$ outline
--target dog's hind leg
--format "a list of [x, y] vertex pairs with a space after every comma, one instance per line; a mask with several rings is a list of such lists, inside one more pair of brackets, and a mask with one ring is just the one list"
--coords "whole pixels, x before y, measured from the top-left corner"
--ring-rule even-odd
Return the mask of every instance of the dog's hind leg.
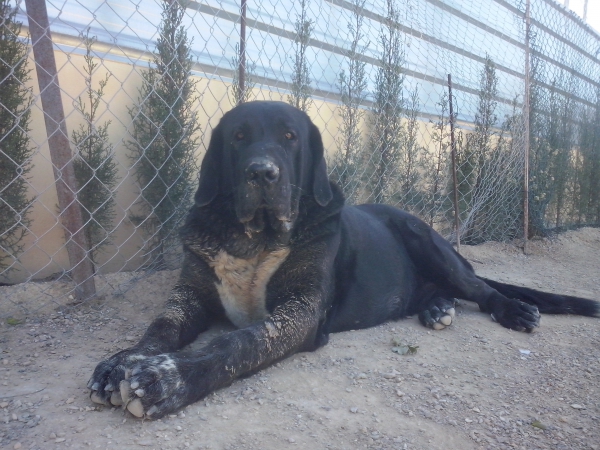
[[[477, 303], [483, 312], [490, 313], [493, 319], [505, 327], [519, 331], [530, 331], [539, 325], [540, 316], [537, 307], [505, 296], [476, 276], [472, 266], [454, 250], [450, 243], [444, 239], [424, 222], [413, 216], [400, 216], [391, 220], [392, 224], [399, 230], [399, 237], [406, 247], [408, 253], [419, 274], [423, 278], [425, 283], [433, 283], [440, 298], [460, 298]], [[417, 305], [414, 309], [418, 311], [425, 308], [421, 308]]]

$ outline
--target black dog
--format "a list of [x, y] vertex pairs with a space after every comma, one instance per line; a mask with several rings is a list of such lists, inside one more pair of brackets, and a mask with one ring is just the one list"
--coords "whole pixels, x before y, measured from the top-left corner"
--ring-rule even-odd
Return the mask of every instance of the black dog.
[[[135, 415], [157, 418], [196, 401], [215, 390], [297, 352], [314, 350], [327, 343], [330, 332], [369, 327], [416, 313], [423, 324], [438, 330], [450, 324], [454, 314], [454, 297], [474, 301], [504, 327], [528, 332], [539, 325], [540, 312], [599, 316], [600, 303], [590, 300], [546, 293], [487, 280], [476, 276], [470, 264], [427, 224], [406, 212], [384, 205], [345, 206], [341, 190], [328, 181], [321, 135], [306, 114], [282, 102], [254, 102], [241, 105], [224, 115], [214, 132], [201, 168], [199, 188], [181, 235], [185, 254], [181, 275], [169, 298], [165, 312], [151, 324], [140, 343], [100, 363], [88, 384], [93, 402], [123, 404]], [[199, 352], [177, 352], [209, 327], [214, 320], [227, 318], [240, 329], [218, 336]]]

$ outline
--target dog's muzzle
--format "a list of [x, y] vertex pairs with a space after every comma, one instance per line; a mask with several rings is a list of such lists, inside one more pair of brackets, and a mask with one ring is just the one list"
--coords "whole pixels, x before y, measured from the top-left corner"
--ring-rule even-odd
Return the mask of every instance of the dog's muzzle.
[[273, 159], [265, 156], [257, 156], [250, 159], [244, 164], [242, 181], [237, 188], [236, 208], [237, 216], [244, 225], [247, 231], [254, 233], [263, 231], [268, 224], [276, 232], [288, 232], [291, 228], [291, 187], [289, 177]]
[[250, 161], [245, 171], [247, 182], [255, 182], [264, 186], [268, 186], [279, 181], [280, 177], [280, 169], [274, 162], [267, 158], [255, 158]]

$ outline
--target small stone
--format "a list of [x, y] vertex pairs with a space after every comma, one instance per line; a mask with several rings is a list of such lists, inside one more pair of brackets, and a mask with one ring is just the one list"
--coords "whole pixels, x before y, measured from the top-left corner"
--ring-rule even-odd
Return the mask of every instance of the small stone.
[[22, 444], [19, 442], [17, 442], [13, 447], [13, 449], [17, 450], [22, 448]]
[[579, 410], [585, 408], [582, 405], [578, 404], [571, 404], [570, 406], [574, 409], [575, 409]]
[[406, 394], [405, 393], [399, 390], [398, 391], [397, 389], [396, 394], [398, 397], [402, 397]]
[[358, 408], [356, 407], [351, 407], [350, 410], [350, 412], [356, 414], [358, 412]]
[[55, 441], [55, 443], [60, 443], [65, 441], [67, 439], [65, 438], [56, 438]]
[[51, 438], [49, 439], [56, 439], [57, 437], [57, 435], [53, 432], [52, 432], [49, 437]]
[[141, 439], [136, 441], [136, 443], [140, 446], [152, 446], [156, 443], [155, 442], [149, 439]]
[[288, 440], [288, 442], [293, 443], [297, 442], [296, 441], [293, 437], [290, 437]]
[[1, 402], [0, 404], [0, 408], [5, 408], [10, 404], [7, 402]]
[[469, 418], [465, 418], [465, 422], [468, 423], [472, 423], [473, 421], [473, 420]]
[[134, 341], [136, 338], [134, 336], [128, 335], [125, 338], [126, 341]]
[[70, 404], [74, 402], [76, 400], [72, 397], [68, 398], [65, 402], [66, 404]]

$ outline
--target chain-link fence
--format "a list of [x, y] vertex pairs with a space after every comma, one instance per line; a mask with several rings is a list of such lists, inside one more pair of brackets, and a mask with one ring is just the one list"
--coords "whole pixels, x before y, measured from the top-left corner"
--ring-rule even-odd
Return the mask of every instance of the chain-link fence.
[[[349, 202], [386, 202], [413, 212], [451, 240], [473, 244], [523, 238], [524, 185], [528, 188], [530, 235], [543, 235], [550, 228], [600, 223], [600, 37], [574, 15], [550, 0], [471, 0], [458, 3], [440, 0], [253, 0], [156, 1], [0, 0], [0, 281], [6, 284], [44, 280], [39, 285], [39, 304], [50, 304], [62, 297], [84, 300], [113, 287], [104, 274], [176, 267], [178, 260], [177, 228], [190, 203], [199, 165], [212, 128], [224, 112], [240, 101], [259, 99], [285, 100], [307, 111], [322, 131], [332, 178], [343, 187]], [[19, 286], [6, 286], [1, 295], [13, 306], [20, 306]], [[525, 182], [527, 148], [529, 184]], [[452, 77], [452, 96], [448, 92], [449, 73]], [[531, 67], [525, 78], [527, 54]]]

